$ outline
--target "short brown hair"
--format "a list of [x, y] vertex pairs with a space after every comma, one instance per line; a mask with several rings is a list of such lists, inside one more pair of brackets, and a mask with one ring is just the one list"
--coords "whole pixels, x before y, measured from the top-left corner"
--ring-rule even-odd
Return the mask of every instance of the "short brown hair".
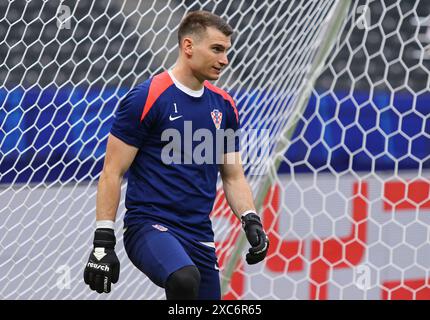
[[184, 36], [192, 34], [199, 36], [209, 27], [213, 27], [220, 31], [225, 35], [228, 36], [232, 35], [233, 31], [232, 27], [228, 23], [218, 16], [212, 13], [207, 11], [200, 10], [188, 13], [182, 21], [179, 27], [178, 34], [178, 39], [179, 45]]

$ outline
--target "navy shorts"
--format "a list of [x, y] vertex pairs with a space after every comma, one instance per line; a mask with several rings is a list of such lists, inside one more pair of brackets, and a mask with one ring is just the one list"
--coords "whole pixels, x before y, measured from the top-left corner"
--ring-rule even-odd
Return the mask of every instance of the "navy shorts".
[[161, 224], [143, 223], [129, 226], [125, 229], [123, 240], [126, 252], [131, 262], [153, 282], [164, 289], [166, 281], [170, 274], [186, 266], [193, 265], [197, 267], [200, 273], [201, 279], [198, 299], [205, 300], [221, 299], [220, 286], [220, 281], [217, 260], [214, 248], [200, 242], [183, 238], [175, 234]]

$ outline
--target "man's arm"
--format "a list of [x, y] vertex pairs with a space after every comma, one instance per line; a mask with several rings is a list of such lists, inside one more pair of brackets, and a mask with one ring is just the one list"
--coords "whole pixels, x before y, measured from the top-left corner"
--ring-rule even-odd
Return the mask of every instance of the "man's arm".
[[115, 283], [119, 280], [120, 267], [120, 263], [115, 252], [116, 239], [114, 229], [114, 224], [121, 194], [121, 180], [133, 161], [137, 153], [138, 148], [128, 145], [112, 135], [109, 134], [104, 164], [101, 176], [99, 180], [97, 196], [96, 213], [97, 227], [95, 231], [93, 243], [94, 247], [90, 254], [89, 258], [84, 271], [84, 280], [91, 288], [99, 293], [109, 293], [111, 290], [111, 283]]
[[96, 220], [99, 221], [104, 220], [115, 221], [116, 216], [121, 194], [121, 184], [123, 176], [130, 166], [134, 159], [138, 151], [138, 149], [123, 142], [119, 139], [112, 135], [109, 135], [103, 169], [99, 180], [97, 193], [96, 210]]
[[251, 189], [245, 177], [239, 152], [229, 153], [224, 155], [224, 164], [220, 165], [220, 169], [224, 191], [227, 201], [235, 215], [240, 219], [248, 241], [252, 246], [246, 256], [246, 261], [250, 264], [254, 264], [263, 260], [266, 256], [269, 245], [268, 237], [265, 233], [260, 219], [256, 212]]
[[239, 152], [234, 153], [229, 153], [224, 155], [224, 164], [220, 165], [220, 171], [225, 195], [228, 203], [235, 215], [240, 219], [242, 214], [248, 211], [256, 212], [251, 189], [245, 177]]

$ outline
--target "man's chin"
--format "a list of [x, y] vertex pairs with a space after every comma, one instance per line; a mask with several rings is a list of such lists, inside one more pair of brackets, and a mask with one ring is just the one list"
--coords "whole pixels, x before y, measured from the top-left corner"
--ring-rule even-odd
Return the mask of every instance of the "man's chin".
[[207, 80], [211, 81], [218, 80], [220, 76], [220, 74], [212, 74], [214, 73], [207, 75]]

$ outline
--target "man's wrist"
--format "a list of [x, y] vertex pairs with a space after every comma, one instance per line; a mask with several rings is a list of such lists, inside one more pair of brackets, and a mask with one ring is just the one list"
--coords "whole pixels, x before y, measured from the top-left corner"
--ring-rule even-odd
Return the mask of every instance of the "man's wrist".
[[247, 215], [252, 213], [256, 214], [256, 211], [254, 210], [248, 210], [246, 211], [241, 214], [241, 218], [245, 217]]
[[110, 220], [100, 220], [96, 221], [96, 229], [102, 229], [100, 228], [106, 229], [110, 229], [114, 230], [114, 221]]

